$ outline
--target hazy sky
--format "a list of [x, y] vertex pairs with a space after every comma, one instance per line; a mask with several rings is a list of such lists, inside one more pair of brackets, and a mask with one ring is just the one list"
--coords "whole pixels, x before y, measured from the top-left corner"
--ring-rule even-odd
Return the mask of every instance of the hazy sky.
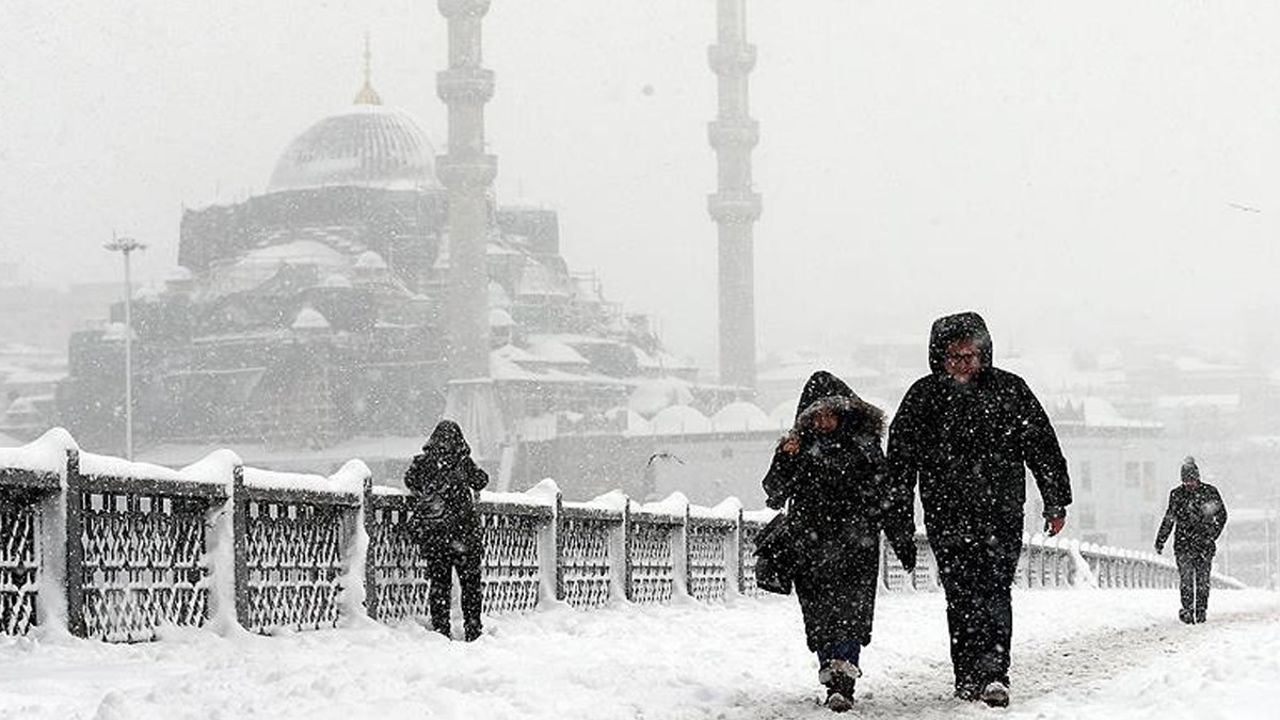
[[[1255, 333], [1274, 336], [1280, 297], [1280, 3], [1223, 1], [921, 2], [830, 0], [752, 0], [747, 29], [760, 54], [751, 82], [751, 111], [762, 125], [754, 172], [766, 211], [755, 229], [758, 338], [764, 350], [805, 344], [840, 350], [848, 339], [873, 331], [924, 335], [937, 314], [971, 307], [987, 313], [998, 343], [1091, 345], [1120, 337], [1170, 331], [1225, 334], [1250, 319]], [[223, 0], [213, 3], [6, 0], [0, 3], [0, 250], [37, 278], [118, 279], [118, 258], [99, 248], [114, 228], [151, 244], [140, 264], [144, 276], [159, 277], [176, 262], [180, 209], [236, 200], [263, 189], [280, 151], [309, 124], [349, 104], [360, 85], [363, 33], [372, 35], [374, 84], [384, 100], [416, 114], [441, 153], [446, 111], [435, 95], [434, 74], [444, 63], [444, 23], [433, 0]], [[574, 270], [597, 270], [611, 298], [656, 316], [670, 346], [712, 365], [715, 331], [715, 229], [705, 210], [715, 173], [705, 125], [715, 114], [715, 83], [705, 58], [715, 33], [713, 0], [494, 0], [485, 27], [486, 65], [497, 73], [497, 92], [487, 112], [487, 137], [499, 159], [498, 198], [537, 200], [560, 210], [563, 251]]]

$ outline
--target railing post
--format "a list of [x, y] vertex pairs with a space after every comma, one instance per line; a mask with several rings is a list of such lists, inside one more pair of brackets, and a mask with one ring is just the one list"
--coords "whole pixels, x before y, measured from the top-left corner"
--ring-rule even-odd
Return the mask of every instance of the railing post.
[[566, 596], [564, 584], [564, 526], [562, 493], [557, 491], [555, 498], [554, 512], [555, 558], [555, 596], [557, 601], [564, 601]]
[[79, 451], [73, 448], [67, 450], [65, 510], [65, 593], [67, 609], [67, 630], [75, 637], [86, 637], [87, 631], [84, 609], [84, 550], [82, 539], [84, 528], [83, 481], [79, 468]]
[[684, 591], [687, 596], [693, 597], [692, 579], [692, 545], [690, 534], [690, 504], [686, 502], [684, 512], [683, 524], [680, 533], [682, 548]]
[[740, 505], [736, 514], [736, 522], [734, 532], [736, 552], [735, 564], [736, 586], [739, 594], [745, 593], [745, 577], [744, 560], [743, 555], [745, 551], [743, 540], [743, 511]]
[[364, 478], [361, 499], [361, 510], [365, 533], [368, 541], [365, 550], [364, 584], [365, 588], [365, 606], [368, 617], [373, 620], [377, 620], [379, 616], [377, 577], [375, 562], [374, 533], [376, 526], [372, 476]]
[[633, 583], [633, 524], [631, 514], [631, 501], [629, 497], [624, 497], [623, 519], [624, 577], [623, 581], [624, 595], [629, 602], [634, 602]]
[[234, 588], [236, 615], [237, 622], [246, 629], [250, 628], [250, 619], [247, 550], [248, 539], [247, 535], [248, 505], [242, 465], [238, 464], [233, 467], [232, 493], [229, 502], [233, 513], [232, 518], [234, 569]]

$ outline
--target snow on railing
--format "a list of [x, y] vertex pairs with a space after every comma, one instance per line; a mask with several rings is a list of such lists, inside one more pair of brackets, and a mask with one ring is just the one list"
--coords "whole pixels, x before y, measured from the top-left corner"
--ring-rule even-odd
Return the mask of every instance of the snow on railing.
[[[167, 626], [208, 626], [220, 633], [301, 630], [428, 616], [429, 573], [410, 525], [413, 497], [403, 490], [374, 485], [366, 464], [354, 459], [330, 477], [249, 468], [232, 451], [220, 450], [181, 471], [82, 452], [60, 428], [23, 448], [0, 450], [0, 634], [23, 635], [36, 623], [51, 632], [116, 641], [151, 640]], [[478, 504], [485, 542], [482, 569], [485, 613], [524, 612], [561, 603], [584, 610], [615, 602], [662, 603], [683, 598], [718, 602], [741, 595], [756, 595], [754, 538], [775, 513], [771, 510], [744, 511], [735, 498], [710, 508], [693, 505], [679, 492], [660, 502], [641, 504], [615, 491], [586, 502], [565, 502], [552, 479], [521, 493], [481, 493]], [[1025, 537], [1014, 581], [1023, 588], [1177, 586], [1176, 566], [1164, 557], [1039, 536]], [[917, 570], [906, 574], [887, 547], [882, 547], [881, 584], [888, 590], [937, 590], [937, 567], [925, 537], [920, 535]], [[1241, 587], [1240, 583], [1215, 573], [1216, 587]]]

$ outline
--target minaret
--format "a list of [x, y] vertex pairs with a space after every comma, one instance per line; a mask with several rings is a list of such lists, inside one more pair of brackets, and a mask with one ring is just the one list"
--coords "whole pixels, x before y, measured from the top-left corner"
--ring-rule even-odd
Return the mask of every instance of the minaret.
[[756, 382], [753, 261], [753, 224], [762, 213], [761, 196], [752, 190], [751, 151], [758, 141], [758, 123], [749, 116], [748, 76], [756, 61], [756, 48], [745, 40], [745, 0], [717, 0], [717, 43], [709, 47], [709, 63], [718, 80], [718, 116], [709, 126], [709, 140], [717, 155], [718, 191], [708, 197], [709, 213], [718, 226], [719, 322], [719, 367], [721, 384], [754, 388]]
[[448, 287], [445, 310], [447, 343], [445, 355], [450, 374], [445, 415], [460, 424], [478, 462], [501, 475], [502, 468], [498, 464], [505, 438], [502, 414], [489, 372], [490, 330], [488, 319], [488, 279], [486, 253], [489, 230], [488, 193], [497, 172], [497, 158], [485, 152], [483, 109], [494, 93], [494, 72], [481, 67], [481, 23], [490, 6], [490, 0], [438, 0], [438, 8], [448, 23], [448, 68], [437, 73], [437, 93], [448, 109], [448, 152], [436, 159], [436, 174], [448, 192]]
[[489, 377], [489, 329], [488, 325], [486, 249], [488, 230], [487, 192], [496, 176], [497, 157], [485, 153], [483, 108], [494, 92], [494, 72], [481, 67], [481, 22], [490, 5], [490, 0], [438, 0], [438, 9], [448, 22], [448, 68], [437, 74], [437, 94], [448, 107], [448, 153], [437, 158], [436, 169], [439, 178], [448, 191], [448, 218], [450, 275], [446, 309], [448, 346], [446, 355], [453, 380]]
[[367, 32], [364, 39], [365, 40], [364, 59], [364, 84], [354, 100], [354, 104], [361, 105], [381, 105], [382, 103], [379, 95], [373, 88], [371, 84], [371, 61], [370, 38]]

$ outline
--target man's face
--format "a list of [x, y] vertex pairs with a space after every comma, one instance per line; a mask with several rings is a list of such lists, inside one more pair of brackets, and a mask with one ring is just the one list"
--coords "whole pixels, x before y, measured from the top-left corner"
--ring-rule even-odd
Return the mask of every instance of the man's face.
[[1182, 478], [1182, 483], [1186, 486], [1190, 488], [1195, 488], [1199, 483], [1199, 479], [1195, 476], [1189, 474]]
[[956, 383], [965, 384], [971, 381], [981, 368], [981, 353], [976, 340], [967, 338], [952, 342], [948, 345], [944, 359], [944, 370]]

